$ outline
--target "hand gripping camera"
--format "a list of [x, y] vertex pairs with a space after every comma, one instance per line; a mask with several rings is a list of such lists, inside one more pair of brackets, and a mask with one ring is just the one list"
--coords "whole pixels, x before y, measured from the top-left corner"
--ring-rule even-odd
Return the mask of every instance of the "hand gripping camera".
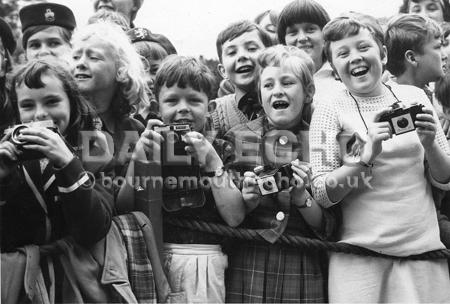
[[58, 128], [57, 128], [52, 120], [46, 120], [44, 121], [36, 121], [28, 123], [19, 124], [12, 127], [6, 130], [5, 133], [11, 132], [10, 140], [22, 153], [18, 157], [18, 161], [24, 161], [38, 159], [46, 157], [41, 152], [34, 150], [24, 148], [28, 143], [20, 139], [20, 136], [23, 130], [30, 128], [37, 128], [35, 127], [47, 128], [55, 132], [58, 132]]
[[260, 166], [255, 168], [254, 171], [257, 175], [256, 179], [260, 191], [263, 196], [279, 192], [286, 189], [290, 187], [293, 176], [293, 171], [290, 164], [285, 164], [278, 168], [273, 168], [269, 166]]
[[395, 135], [398, 135], [412, 131], [416, 129], [415, 122], [417, 114], [423, 113], [423, 108], [424, 106], [420, 104], [411, 106], [406, 108], [402, 108], [396, 103], [392, 105], [393, 109], [387, 113], [384, 114], [380, 117], [379, 122], [389, 122], [390, 126], [393, 131]]
[[174, 155], [187, 155], [185, 150], [186, 144], [182, 139], [184, 135], [193, 130], [189, 124], [170, 124], [172, 125], [167, 125], [153, 126], [153, 130], [163, 135], [167, 145], [173, 145], [174, 149]]

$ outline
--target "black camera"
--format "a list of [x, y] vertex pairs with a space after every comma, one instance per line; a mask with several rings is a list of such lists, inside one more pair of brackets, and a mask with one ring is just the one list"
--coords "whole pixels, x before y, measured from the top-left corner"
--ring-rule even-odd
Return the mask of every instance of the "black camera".
[[401, 108], [398, 104], [394, 104], [392, 110], [384, 114], [380, 117], [379, 122], [389, 122], [390, 126], [394, 133], [394, 134], [398, 135], [412, 131], [416, 129], [415, 122], [417, 114], [423, 113], [423, 105], [419, 104], [415, 105], [405, 108]]
[[185, 152], [186, 143], [182, 140], [184, 135], [192, 130], [190, 124], [172, 124], [168, 125], [153, 126], [152, 129], [157, 132], [161, 134], [164, 138], [166, 143], [166, 147], [173, 146], [174, 155], [187, 155], [186, 150]]
[[26, 149], [27, 142], [20, 139], [21, 132], [26, 129], [39, 127], [43, 128], [47, 128], [55, 132], [58, 132], [58, 129], [52, 120], [47, 120], [43, 121], [36, 121], [28, 123], [19, 124], [12, 127], [6, 130], [5, 133], [11, 133], [10, 141], [22, 152], [18, 157], [18, 161], [25, 161], [44, 158], [45, 156], [44, 154], [36, 150]]
[[257, 167], [253, 170], [257, 175], [256, 179], [260, 191], [263, 196], [279, 192], [283, 190], [287, 189], [291, 186], [291, 182], [293, 177], [293, 171], [290, 164], [285, 164], [280, 167], [275, 168], [268, 166], [263, 166]]

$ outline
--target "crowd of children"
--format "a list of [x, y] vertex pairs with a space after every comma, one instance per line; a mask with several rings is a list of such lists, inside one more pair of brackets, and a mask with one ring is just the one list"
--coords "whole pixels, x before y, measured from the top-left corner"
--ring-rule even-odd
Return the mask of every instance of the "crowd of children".
[[[398, 14], [382, 25], [374, 17], [351, 11], [330, 20], [328, 12], [315, 0], [293, 0], [279, 13], [268, 9], [251, 20], [234, 21], [218, 34], [216, 43], [221, 83], [201, 60], [179, 54], [168, 38], [133, 24], [143, 0], [97, 0], [88, 25], [77, 24], [70, 8], [56, 3], [32, 4], [21, 8], [22, 42], [28, 62], [15, 66], [10, 57], [17, 45], [6, 22], [0, 19], [0, 90], [0, 171], [1, 299], [3, 303], [146, 302], [209, 303], [450, 302], [450, 274], [447, 258], [409, 258], [431, 252], [444, 252], [450, 245], [450, 100], [449, 37], [450, 5], [448, 0], [404, 0]], [[293, 239], [309, 240], [315, 244], [343, 243], [361, 249], [367, 254], [343, 252], [291, 243]]]

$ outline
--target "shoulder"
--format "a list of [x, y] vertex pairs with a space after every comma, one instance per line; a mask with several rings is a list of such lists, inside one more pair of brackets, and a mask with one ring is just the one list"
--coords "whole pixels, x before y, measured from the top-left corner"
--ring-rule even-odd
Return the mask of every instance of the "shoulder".
[[225, 135], [226, 138], [228, 136], [226, 135], [236, 134], [242, 132], [258, 132], [262, 130], [263, 128], [263, 124], [264, 116], [261, 116], [256, 119], [248, 122], [246, 123], [239, 124], [231, 128]]
[[122, 130], [129, 131], [138, 131], [139, 133], [139, 134], [143, 132], [145, 128], [143, 124], [138, 120], [134, 118], [130, 117], [128, 117], [124, 119], [121, 124]]
[[394, 93], [395, 93], [398, 99], [405, 104], [411, 104], [420, 103], [426, 105], [430, 105], [431, 103], [428, 98], [424, 90], [415, 86], [395, 83], [396, 82], [388, 82], [387, 85], [389, 85]]

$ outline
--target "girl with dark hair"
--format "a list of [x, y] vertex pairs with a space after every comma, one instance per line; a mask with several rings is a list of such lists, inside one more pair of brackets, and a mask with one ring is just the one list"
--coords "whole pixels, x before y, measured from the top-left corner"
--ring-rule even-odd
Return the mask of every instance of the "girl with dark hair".
[[334, 73], [326, 57], [324, 50], [323, 28], [330, 18], [325, 9], [317, 2], [313, 0], [296, 0], [286, 5], [281, 12], [279, 16], [277, 29], [279, 42], [282, 44], [294, 46], [303, 50], [311, 57], [315, 65], [314, 78], [316, 89], [316, 93], [314, 97], [314, 105], [318, 104], [322, 100], [326, 100], [333, 92], [342, 87], [341, 83], [337, 81]]
[[[21, 268], [16, 259], [23, 251], [27, 252], [27, 261], [33, 257], [33, 248], [55, 242], [63, 238], [68, 238], [74, 242], [74, 246], [88, 248], [104, 237], [110, 228], [112, 215], [112, 196], [99, 184], [90, 179], [96, 172], [87, 173], [85, 164], [80, 160], [81, 152], [79, 130], [93, 130], [93, 119], [92, 112], [86, 102], [81, 96], [70, 73], [56, 63], [40, 60], [30, 62], [15, 72], [12, 79], [11, 101], [15, 121], [20, 127], [9, 128], [0, 143], [0, 200], [3, 204], [1, 210], [1, 235], [2, 269], [12, 270], [7, 280], [2, 276], [2, 285], [11, 286], [11, 280], [19, 275], [16, 270]], [[64, 296], [62, 291], [64, 266], [59, 259], [50, 256], [41, 258], [38, 278], [45, 286], [40, 287], [55, 290], [48, 295], [54, 302], [61, 302]], [[96, 143], [91, 145], [85, 145], [83, 149], [89, 149], [90, 155], [96, 155]], [[13, 292], [11, 289], [7, 289], [9, 298]], [[20, 297], [16, 302], [23, 302]], [[24, 295], [20, 291], [16, 294]], [[2, 301], [4, 296], [2, 288]]]

